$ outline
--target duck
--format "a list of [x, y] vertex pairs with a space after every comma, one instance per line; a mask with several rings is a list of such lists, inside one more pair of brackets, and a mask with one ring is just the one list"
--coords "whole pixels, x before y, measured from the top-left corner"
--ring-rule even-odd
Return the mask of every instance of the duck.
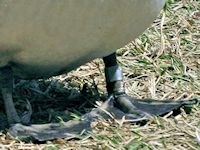
[[45, 1], [41, 0], [1, 0], [0, 5], [0, 88], [4, 103], [8, 122], [10, 126], [17, 123], [23, 123], [23, 120], [18, 115], [14, 104], [12, 95], [13, 85], [13, 80], [17, 78], [29, 80], [32, 79], [43, 79], [69, 72], [78, 67], [97, 58], [102, 58], [105, 65], [105, 72], [106, 84], [108, 95], [115, 97], [115, 101], [122, 110], [126, 112], [131, 112], [132, 108], [128, 99], [118, 97], [126, 95], [123, 80], [122, 70], [119, 64], [117, 63], [116, 50], [122, 47], [129, 42], [136, 38], [147, 28], [148, 28], [164, 6], [166, 0], [49, 0]]

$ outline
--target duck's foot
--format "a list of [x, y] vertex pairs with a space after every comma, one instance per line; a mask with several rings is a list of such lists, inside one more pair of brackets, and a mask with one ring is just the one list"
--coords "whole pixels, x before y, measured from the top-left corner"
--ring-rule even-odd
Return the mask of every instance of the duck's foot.
[[162, 101], [150, 99], [136, 99], [129, 96], [125, 94], [120, 94], [122, 95], [118, 95], [113, 99], [115, 99], [114, 103], [116, 107], [123, 111], [124, 113], [133, 114], [138, 114], [138, 116], [161, 116], [171, 111], [179, 109], [182, 106], [186, 105], [190, 105], [197, 104], [198, 100], [196, 99], [186, 100], [172, 101], [168, 100]]
[[82, 134], [91, 130], [89, 121], [78, 121], [73, 120], [66, 122], [62, 123], [58, 123], [40, 124], [36, 124], [28, 126], [18, 123], [9, 128], [8, 133], [11, 137], [15, 139], [19, 139], [25, 141], [44, 141], [56, 139], [61, 138], [65, 138], [69, 139], [74, 138], [79, 134]]
[[117, 97], [110, 96], [101, 106], [96, 108], [90, 112], [84, 115], [81, 120], [77, 121], [78, 120], [71, 120], [67, 122], [58, 123], [44, 124], [40, 124], [27, 126], [20, 124], [16, 124], [10, 128], [8, 133], [15, 138], [19, 138], [23, 140], [32, 139], [30, 140], [42, 141], [51, 140], [59, 138], [63, 138], [67, 139], [76, 138], [78, 135], [87, 133], [92, 130], [91, 125], [92, 122], [98, 119], [102, 119], [106, 120], [110, 119], [114, 120], [118, 122], [123, 119], [125, 119], [124, 121], [132, 122], [136, 122], [147, 121], [150, 116], [161, 115], [167, 113], [184, 105], [193, 104], [197, 103], [197, 99], [191, 100], [187, 100], [173, 102], [171, 101], [166, 101], [162, 102], [153, 100], [140, 100], [134, 99], [126, 95], [121, 95]]
[[125, 115], [127, 119], [131, 119], [131, 121], [139, 121], [144, 120], [144, 118], [140, 118], [140, 120], [137, 119], [137, 116], [128, 114], [127, 115], [123, 112], [114, 106], [113, 102], [114, 102], [113, 96], [108, 99], [102, 105], [94, 109], [90, 112], [82, 116], [82, 119], [77, 121], [78, 120], [71, 120], [67, 122], [57, 123], [41, 124], [37, 124], [28, 126], [20, 124], [16, 124], [9, 128], [8, 133], [12, 138], [16, 138], [22, 140], [43, 141], [52, 140], [54, 139], [63, 138], [67, 139], [76, 138], [77, 136], [78, 135], [87, 133], [92, 130], [91, 125], [91, 123], [98, 119], [102, 119], [109, 120], [107, 119], [121, 120]]

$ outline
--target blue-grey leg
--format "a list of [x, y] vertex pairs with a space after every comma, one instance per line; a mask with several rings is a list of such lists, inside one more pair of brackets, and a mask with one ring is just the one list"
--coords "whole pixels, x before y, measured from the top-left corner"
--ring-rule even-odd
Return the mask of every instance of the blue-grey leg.
[[103, 58], [105, 66], [105, 73], [107, 89], [108, 94], [109, 98], [113, 98], [114, 100], [114, 104], [125, 113], [132, 114], [136, 114], [140, 116], [147, 115], [161, 115], [178, 108], [183, 105], [190, 104], [196, 104], [197, 100], [196, 99], [192, 99], [187, 101], [176, 101], [178, 102], [170, 101], [159, 101], [151, 99], [143, 99], [142, 101], [135, 98], [129, 96], [125, 93], [125, 89], [123, 81], [122, 69], [120, 67], [117, 63], [116, 54], [114, 53], [110, 55]]
[[116, 106], [126, 113], [143, 114], [143, 112], [139, 111], [132, 103], [129, 96], [126, 95], [125, 90], [123, 79], [123, 75], [121, 67], [118, 65], [116, 57], [116, 53], [114, 53], [110, 55], [103, 58], [103, 59], [105, 66], [105, 71], [106, 85], [109, 98], [110, 97], [112, 96], [114, 99], [115, 106]]
[[14, 78], [13, 75], [12, 68], [8, 66], [0, 68], [0, 89], [3, 99], [5, 107], [6, 114], [7, 116], [8, 123], [11, 127], [14, 124], [18, 123], [29, 124], [31, 117], [32, 113], [32, 109], [30, 104], [31, 103], [27, 102], [27, 109], [28, 111], [20, 118], [18, 115], [14, 105], [13, 98], [12, 93], [13, 95], [13, 82]]
[[4, 68], [0, 68], [0, 88], [4, 102], [5, 108], [6, 113], [9, 125], [16, 124], [14, 123], [19, 123], [20, 121], [20, 119], [16, 111], [13, 101], [12, 93], [13, 91], [13, 76], [12, 69], [9, 67], [2, 67]]
[[106, 84], [108, 95], [114, 95], [121, 94], [125, 94], [125, 92], [123, 82], [123, 76], [121, 68], [118, 64], [117, 61], [116, 57], [116, 53], [114, 53], [110, 55], [103, 58], [103, 59], [105, 66], [105, 72]]

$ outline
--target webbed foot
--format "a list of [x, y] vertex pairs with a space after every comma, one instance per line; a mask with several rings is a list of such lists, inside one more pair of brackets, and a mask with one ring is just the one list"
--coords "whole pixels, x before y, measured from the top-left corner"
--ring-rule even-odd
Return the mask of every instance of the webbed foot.
[[176, 110], [185, 105], [190, 105], [197, 104], [199, 100], [195, 99], [185, 100], [173, 101], [168, 100], [162, 101], [150, 99], [136, 99], [131, 97], [126, 94], [122, 94], [120, 95], [114, 96], [115, 98], [114, 105], [125, 113], [131, 114], [135, 114], [139, 117], [150, 116], [161, 116], [171, 111]]

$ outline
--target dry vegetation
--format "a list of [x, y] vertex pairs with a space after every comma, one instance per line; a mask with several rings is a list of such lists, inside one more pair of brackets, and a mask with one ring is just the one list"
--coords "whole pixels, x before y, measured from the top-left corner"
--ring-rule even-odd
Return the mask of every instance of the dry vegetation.
[[[152, 98], [160, 100], [169, 99], [175, 99], [173, 100], [196, 98], [200, 99], [200, 0], [169, 0], [164, 10], [149, 29], [137, 39], [118, 51], [119, 61], [123, 68], [125, 78], [126, 90], [129, 95], [139, 98]], [[133, 150], [140, 149], [187, 150], [189, 149], [200, 150], [200, 106], [193, 106], [189, 115], [183, 108], [178, 116], [171, 116], [171, 113], [163, 117], [157, 117], [153, 118], [146, 124], [142, 126], [130, 123], [118, 123], [114, 121], [98, 121], [93, 124], [93, 131], [87, 135], [79, 135], [74, 139], [68, 140], [60, 139], [40, 144], [26, 143], [19, 141], [14, 141], [8, 138], [3, 131], [0, 134], [0, 149], [45, 149], [49, 150], [66, 149], [128, 149]], [[103, 64], [101, 60], [97, 59], [89, 63], [66, 75], [57, 77], [46, 81], [19, 82], [15, 92], [15, 99], [23, 99], [17, 101], [18, 107], [21, 110], [25, 109], [25, 100], [28, 99], [31, 103], [33, 108], [43, 105], [42, 109], [48, 110], [40, 118], [39, 113], [32, 117], [39, 118], [39, 122], [52, 121], [59, 121], [69, 119], [69, 117], [64, 116], [61, 111], [69, 105], [64, 105], [66, 97], [70, 97], [77, 100], [78, 89], [87, 83], [93, 88], [88, 91], [92, 98], [96, 92], [96, 85], [98, 85], [98, 90], [100, 94], [105, 93], [105, 89], [103, 73]], [[89, 110], [94, 103], [90, 101], [83, 104], [79, 111], [73, 108], [74, 104], [68, 110], [71, 116], [76, 117]], [[56, 119], [49, 119], [49, 116], [52, 116]], [[73, 91], [73, 94], [68, 93]]]

